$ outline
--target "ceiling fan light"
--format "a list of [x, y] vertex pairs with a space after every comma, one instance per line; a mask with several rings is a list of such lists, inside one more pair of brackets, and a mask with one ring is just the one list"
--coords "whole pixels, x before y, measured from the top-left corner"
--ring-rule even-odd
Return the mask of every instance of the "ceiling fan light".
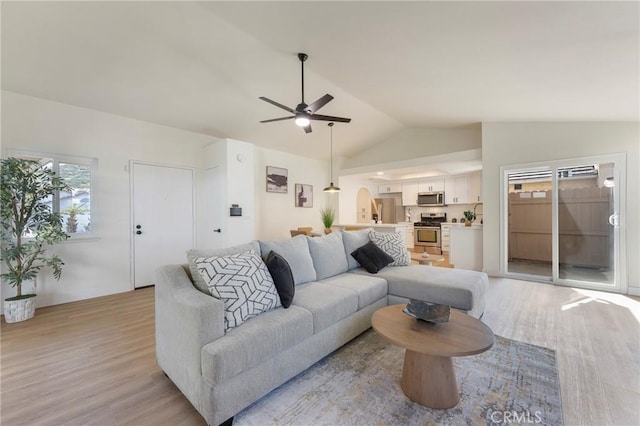
[[297, 115], [295, 119], [295, 124], [300, 127], [305, 127], [309, 125], [311, 123], [310, 122], [309, 118], [304, 115]]
[[333, 182], [331, 182], [330, 185], [331, 186], [325, 187], [323, 191], [329, 193], [335, 193], [340, 191], [340, 188], [336, 186], [335, 186]]

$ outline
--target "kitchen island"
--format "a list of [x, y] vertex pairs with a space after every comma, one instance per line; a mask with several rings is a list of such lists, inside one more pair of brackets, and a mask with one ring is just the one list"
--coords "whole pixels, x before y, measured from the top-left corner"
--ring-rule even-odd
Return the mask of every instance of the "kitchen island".
[[341, 230], [351, 230], [371, 228], [377, 232], [397, 232], [401, 233], [406, 245], [406, 241], [407, 225], [400, 223], [387, 224], [381, 223], [376, 224], [358, 223], [352, 224], [343, 224], [333, 225], [332, 229]]
[[465, 226], [460, 224], [451, 224], [449, 239], [450, 253], [450, 258], [449, 262], [454, 265], [454, 268], [481, 271], [483, 270], [483, 229], [482, 225]]

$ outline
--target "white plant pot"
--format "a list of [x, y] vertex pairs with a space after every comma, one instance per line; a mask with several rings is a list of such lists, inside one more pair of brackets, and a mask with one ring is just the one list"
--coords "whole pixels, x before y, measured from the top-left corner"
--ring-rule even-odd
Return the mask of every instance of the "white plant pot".
[[4, 311], [5, 321], [8, 323], [13, 323], [27, 320], [32, 318], [35, 313], [35, 308], [36, 296], [18, 300], [4, 301]]

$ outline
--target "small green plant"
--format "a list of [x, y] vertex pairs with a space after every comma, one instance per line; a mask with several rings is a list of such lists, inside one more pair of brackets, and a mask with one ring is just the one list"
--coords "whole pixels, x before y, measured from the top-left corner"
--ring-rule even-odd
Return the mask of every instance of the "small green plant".
[[57, 255], [45, 256], [46, 246], [65, 240], [69, 237], [65, 232], [60, 214], [52, 211], [49, 203], [56, 191], [70, 191], [69, 187], [54, 172], [35, 161], [15, 158], [7, 158], [0, 161], [0, 175], [1, 179], [0, 192], [0, 235], [2, 242], [0, 258], [5, 265], [5, 272], [0, 275], [3, 280], [16, 289], [17, 296], [5, 300], [16, 300], [34, 295], [22, 295], [22, 283], [34, 280], [41, 268], [46, 265], [52, 268], [53, 276], [57, 279], [61, 277], [63, 262]]
[[335, 211], [331, 208], [323, 208], [320, 212], [322, 222], [325, 228], [326, 229], [330, 229], [332, 226], [334, 222], [335, 218]]
[[466, 220], [470, 222], [476, 221], [475, 220], [476, 218], [474, 213], [471, 211], [464, 211], [464, 215]]

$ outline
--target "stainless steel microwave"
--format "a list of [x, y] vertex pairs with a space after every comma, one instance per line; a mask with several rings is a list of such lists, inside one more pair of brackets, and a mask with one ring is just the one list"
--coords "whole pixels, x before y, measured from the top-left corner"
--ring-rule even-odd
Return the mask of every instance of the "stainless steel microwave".
[[445, 195], [443, 191], [439, 191], [437, 192], [430, 192], [418, 193], [417, 204], [419, 206], [445, 206]]

